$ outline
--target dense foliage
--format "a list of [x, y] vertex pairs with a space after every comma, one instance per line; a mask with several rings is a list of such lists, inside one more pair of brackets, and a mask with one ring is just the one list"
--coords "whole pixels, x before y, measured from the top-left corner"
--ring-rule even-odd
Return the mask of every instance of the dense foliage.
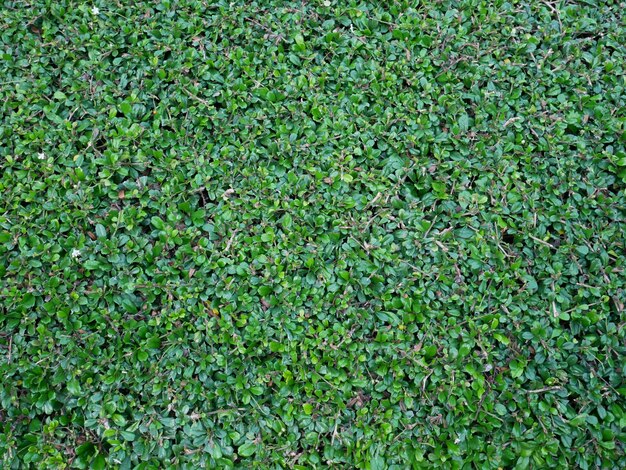
[[309, 2], [168, 0], [139, 2], [7, 1], [0, 8], [1, 201], [0, 206], [0, 460], [2, 467], [153, 468], [169, 465], [186, 468], [421, 468], [435, 464], [456, 468], [616, 468], [626, 466], [625, 352], [626, 226], [626, 27], [623, 3], [608, 1], [447, 0], [372, 2], [314, 0]]

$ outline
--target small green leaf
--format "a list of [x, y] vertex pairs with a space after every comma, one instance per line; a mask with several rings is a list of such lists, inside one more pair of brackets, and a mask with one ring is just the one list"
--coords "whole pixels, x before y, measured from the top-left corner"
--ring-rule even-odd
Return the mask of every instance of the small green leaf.
[[493, 335], [495, 339], [496, 339], [500, 342], [505, 345], [509, 345], [510, 343], [510, 339], [504, 335], [500, 333], [494, 333]]
[[35, 305], [36, 299], [34, 295], [30, 293], [28, 293], [24, 295], [22, 302], [22, 306], [26, 308], [31, 308]]
[[248, 457], [254, 454], [256, 451], [257, 445], [252, 442], [248, 441], [238, 447], [238, 454], [244, 457]]
[[135, 433], [126, 431], [120, 431], [121, 436], [127, 441], [134, 441], [136, 437]]
[[494, 407], [495, 411], [501, 416], [503, 416], [507, 414], [508, 412], [507, 408], [502, 404], [501, 403], [497, 403]]
[[158, 230], [163, 230], [165, 227], [164, 221], [159, 217], [158, 216], [154, 216], [151, 218], [151, 222], [154, 227]]
[[262, 286], [258, 288], [258, 291], [259, 295], [264, 296], [266, 296], [272, 293], [273, 289], [269, 286]]
[[291, 215], [287, 214], [285, 214], [282, 219], [282, 226], [286, 229], [290, 229], [292, 225], [292, 219]]
[[431, 186], [435, 192], [439, 193], [443, 193], [442, 194], [446, 192], [446, 184], [442, 182], [438, 181], [433, 181], [431, 184]]
[[460, 130], [463, 132], [467, 132], [469, 127], [469, 116], [466, 114], [462, 114], [464, 115], [461, 115], [458, 122]]
[[515, 360], [511, 361], [509, 368], [510, 366], [511, 375], [513, 378], [517, 378], [521, 376], [524, 372], [526, 364], [523, 361], [519, 360]]
[[132, 107], [130, 103], [126, 102], [122, 102], [120, 105], [120, 110], [126, 115], [130, 115], [132, 111]]
[[160, 337], [155, 335], [148, 339], [145, 344], [146, 344], [146, 348], [151, 349], [156, 349], [160, 348], [161, 344], [161, 339]]
[[97, 224], [95, 229], [97, 237], [100, 238], [106, 238], [106, 231], [105, 227], [101, 224]]
[[469, 239], [474, 237], [476, 233], [471, 229], [467, 227], [463, 227], [455, 231], [456, 236], [462, 239]]
[[94, 260], [87, 260], [83, 263], [83, 267], [86, 269], [90, 270], [94, 270], [100, 267], [100, 263], [98, 261]]
[[71, 379], [67, 384], [67, 388], [68, 390], [71, 394], [76, 396], [81, 394], [81, 388], [80, 383], [75, 379]]
[[371, 459], [369, 463], [369, 469], [372, 470], [384, 470], [386, 467], [385, 460], [380, 456], [376, 456]]
[[106, 467], [106, 461], [105, 457], [101, 454], [98, 454], [93, 460], [91, 463], [91, 468], [94, 470], [104, 470]]
[[114, 423], [118, 426], [122, 427], [126, 425], [127, 421], [126, 420], [122, 415], [115, 413], [117, 414], [113, 414], [112, 419]]
[[463, 343], [459, 349], [459, 355], [460, 357], [464, 357], [468, 355], [471, 350], [471, 346], [469, 344], [465, 343], [464, 345]]
[[90, 442], [87, 442], [80, 445], [76, 448], [76, 455], [83, 457], [87, 457], [93, 454], [95, 450], [94, 444]]
[[433, 357], [437, 354], [437, 346], [433, 345], [428, 345], [430, 346], [425, 347], [423, 351], [424, 352], [424, 356], [429, 359]]

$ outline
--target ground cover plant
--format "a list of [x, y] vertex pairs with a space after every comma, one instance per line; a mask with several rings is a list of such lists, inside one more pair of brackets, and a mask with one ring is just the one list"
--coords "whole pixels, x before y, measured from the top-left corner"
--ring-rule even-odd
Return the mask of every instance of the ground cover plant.
[[6, 1], [0, 6], [0, 162], [0, 460], [3, 468], [430, 468], [623, 468], [626, 420], [624, 370], [626, 184], [625, 4], [608, 1], [301, 1]]

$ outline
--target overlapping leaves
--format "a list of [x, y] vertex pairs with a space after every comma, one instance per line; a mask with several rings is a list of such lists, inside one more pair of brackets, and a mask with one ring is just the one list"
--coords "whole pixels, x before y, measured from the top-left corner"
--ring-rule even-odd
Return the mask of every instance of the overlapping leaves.
[[624, 23], [619, 2], [302, 2], [206, 2], [189, 0], [116, 4], [72, 2], [7, 2], [1, 11], [2, 71], [0, 262], [1, 329], [0, 448], [6, 467], [155, 468], [165, 464], [189, 468], [300, 468], [515, 467], [616, 467], [624, 464], [624, 344], [625, 136]]

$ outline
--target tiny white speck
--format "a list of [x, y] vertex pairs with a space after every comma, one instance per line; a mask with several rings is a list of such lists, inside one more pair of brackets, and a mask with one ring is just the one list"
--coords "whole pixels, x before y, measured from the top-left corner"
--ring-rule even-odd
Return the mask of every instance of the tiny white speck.
[[331, 1], [327, 0], [325, 0], [323, 4], [325, 5], [323, 6], [329, 7], [331, 5]]
[[487, 372], [488, 372], [492, 370], [493, 369], [493, 365], [491, 364], [487, 364], [486, 366], [485, 364], [484, 371]]
[[46, 159], [46, 156], [44, 152], [39, 152], [37, 156], [39, 160], [42, 160]]
[[73, 249], [71, 253], [71, 257], [73, 258], [77, 258], [81, 256], [81, 251], [77, 249]]
[[96, 6], [95, 6], [91, 9], [91, 13], [94, 15], [98, 15], [100, 12], [99, 8]]

